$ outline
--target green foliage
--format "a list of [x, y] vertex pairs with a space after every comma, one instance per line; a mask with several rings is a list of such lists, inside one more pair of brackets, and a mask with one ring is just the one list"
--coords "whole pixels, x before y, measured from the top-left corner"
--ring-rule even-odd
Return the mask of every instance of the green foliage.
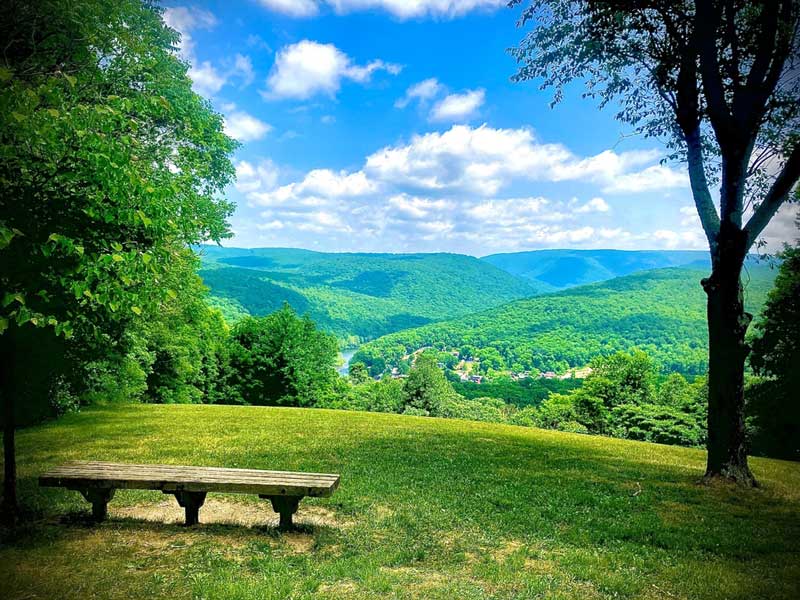
[[500, 399], [519, 408], [530, 406], [537, 406], [552, 393], [564, 393], [581, 385], [583, 380], [570, 378], [564, 379], [546, 379], [535, 377], [530, 377], [515, 381], [507, 376], [498, 376], [479, 384], [460, 380], [450, 372], [447, 372], [455, 391], [459, 394], [469, 399], [488, 397]]
[[800, 388], [800, 248], [790, 248], [781, 253], [783, 260], [773, 289], [770, 293], [760, 320], [755, 323], [750, 362], [755, 372], [763, 378], [751, 384], [746, 391], [749, 436], [753, 453], [800, 460], [800, 403], [797, 399]]
[[349, 364], [348, 377], [351, 382], [356, 385], [366, 383], [370, 378], [366, 366], [362, 363], [358, 362]]
[[212, 300], [217, 306], [226, 306], [232, 318], [237, 318], [241, 310], [255, 316], [269, 314], [288, 301], [300, 314], [309, 314], [321, 329], [335, 334], [343, 344], [353, 345], [392, 332], [470, 313], [534, 294], [539, 290], [536, 286], [478, 259], [457, 254], [333, 254], [291, 249], [238, 249], [206, 246], [202, 248], [203, 268], [200, 273], [205, 283], [211, 288]]
[[[582, 367], [598, 356], [606, 356], [640, 347], [659, 364], [663, 372], [680, 372], [686, 375], [703, 375], [707, 368], [707, 352], [706, 297], [699, 283], [705, 272], [670, 268], [650, 271], [514, 302], [465, 317], [395, 333], [370, 342], [360, 348], [352, 360], [364, 362], [374, 375], [398, 364], [403, 356], [423, 347], [432, 347], [440, 350], [459, 349], [462, 356], [487, 357], [493, 367], [498, 364], [497, 353], [506, 369], [513, 365], [518, 369], [561, 372], [573, 367]], [[758, 312], [775, 275], [766, 264], [754, 263], [749, 266], [746, 299], [750, 312]]]
[[328, 334], [318, 331], [309, 317], [299, 317], [290, 306], [286, 305], [278, 311], [263, 318], [247, 317], [236, 324], [231, 333], [229, 349], [232, 374], [231, 385], [238, 393], [231, 401], [239, 400], [248, 404], [309, 406], [321, 401], [332, 391], [337, 376], [335, 369], [338, 352], [335, 339]]
[[669, 444], [700, 446], [705, 442], [706, 404], [706, 381], [702, 377], [690, 385], [680, 374], [671, 374], [656, 386], [656, 366], [648, 356], [635, 349], [632, 353], [618, 353], [609, 357], [595, 359], [592, 363], [592, 372], [584, 381], [582, 386], [566, 394], [552, 394], [537, 408], [520, 417], [520, 421], [527, 419], [536, 426], [567, 431], [608, 434], [613, 436]]
[[442, 371], [437, 365], [436, 353], [422, 352], [417, 358], [404, 383], [404, 388], [406, 412], [417, 411], [413, 414], [438, 415], [443, 409], [443, 404], [458, 397]]
[[6, 41], [3, 69], [7, 76], [0, 79], [0, 239], [0, 285], [5, 292], [0, 307], [0, 330], [10, 323], [52, 328], [57, 334], [68, 336], [80, 327], [105, 329], [104, 321], [127, 321], [157, 313], [174, 292], [159, 282], [179, 258], [182, 246], [210, 239], [219, 240], [228, 234], [226, 219], [233, 206], [217, 197], [235, 175], [229, 157], [236, 144], [222, 132], [222, 119], [194, 91], [174, 48], [178, 35], [163, 24], [157, 7], [136, 0], [77, 2], [53, 0], [31, 3], [14, 1], [2, 4], [0, 35]]
[[500, 399], [487, 397], [471, 399], [467, 399], [456, 395], [449, 395], [440, 403], [435, 415], [440, 417], [499, 423], [505, 422], [509, 406]]

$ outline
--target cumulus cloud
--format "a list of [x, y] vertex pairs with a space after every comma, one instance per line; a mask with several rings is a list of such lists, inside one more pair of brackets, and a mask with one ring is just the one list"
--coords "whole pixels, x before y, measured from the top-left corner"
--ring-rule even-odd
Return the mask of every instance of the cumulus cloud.
[[258, 140], [263, 138], [272, 130], [272, 126], [262, 121], [250, 114], [246, 112], [238, 110], [233, 110], [224, 117], [224, 128], [227, 135], [242, 142]]
[[178, 6], [165, 9], [163, 17], [166, 24], [180, 33], [181, 37], [178, 47], [179, 54], [190, 66], [188, 73], [193, 83], [193, 88], [197, 93], [207, 97], [215, 95], [232, 79], [238, 79], [244, 88], [254, 80], [254, 71], [250, 57], [238, 53], [223, 66], [215, 65], [209, 60], [200, 61], [195, 53], [196, 45], [191, 33], [200, 29], [210, 30], [217, 26], [218, 22], [212, 12], [194, 7]]
[[275, 62], [267, 80], [267, 88], [263, 94], [266, 99], [288, 98], [305, 99], [318, 94], [334, 97], [340, 88], [342, 80], [348, 79], [360, 83], [366, 83], [376, 71], [383, 70], [391, 74], [400, 73], [401, 66], [376, 59], [364, 65], [356, 65], [349, 56], [332, 44], [324, 44], [309, 40], [303, 40], [280, 49], [276, 57]]
[[382, 10], [400, 19], [405, 19], [425, 17], [455, 18], [477, 10], [494, 10], [505, 5], [508, 0], [319, 0], [257, 0], [261, 5], [270, 10], [291, 17], [300, 18], [311, 17], [319, 14], [321, 6], [326, 6], [338, 14], [343, 14], [367, 10]]
[[604, 199], [599, 197], [595, 197], [575, 209], [575, 212], [579, 214], [583, 213], [600, 212], [610, 212], [610, 207]]
[[186, 60], [190, 60], [194, 55], [194, 49], [195, 45], [190, 32], [200, 29], [211, 29], [217, 25], [217, 19], [210, 11], [199, 9], [195, 7], [177, 6], [165, 9], [163, 15], [164, 22], [171, 28], [177, 31], [182, 35], [178, 47], [180, 55]]
[[[366, 157], [360, 169], [350, 170], [313, 169], [294, 181], [280, 185], [271, 162], [260, 167], [244, 162], [237, 166], [237, 187], [251, 206], [260, 207], [262, 224], [280, 223], [280, 227], [260, 229], [262, 240], [279, 244], [292, 244], [292, 235], [312, 232], [321, 243], [362, 250], [445, 250], [475, 253], [541, 247], [702, 247], [703, 238], [693, 226], [672, 230], [665, 226], [652, 233], [633, 233], [626, 224], [625, 211], [612, 211], [612, 202], [601, 196], [562, 199], [537, 195], [513, 195], [513, 190], [539, 182], [583, 181], [599, 187], [649, 168], [659, 155], [651, 151], [606, 152], [586, 157], [578, 156], [562, 145], [542, 143], [527, 129], [499, 129], [458, 125], [446, 131], [414, 136], [407, 142], [385, 147]], [[665, 189], [675, 185], [677, 178], [667, 178], [658, 183], [642, 178], [644, 188], [635, 191]]]
[[271, 11], [283, 14], [291, 17], [300, 18], [309, 17], [317, 15], [319, 11], [318, 4], [315, 0], [257, 0], [259, 4]]
[[279, 175], [279, 170], [275, 164], [269, 159], [265, 159], [255, 165], [250, 162], [242, 160], [235, 164], [236, 174], [235, 188], [241, 193], [246, 194], [274, 189], [277, 184]]
[[632, 182], [623, 189], [615, 188], [618, 192], [636, 192], [677, 187], [686, 182], [676, 171], [672, 176], [657, 179], [636, 177], [636, 168], [659, 157], [659, 153], [651, 151], [634, 151], [619, 153], [608, 151], [587, 158], [580, 158], [562, 145], [538, 142], [529, 129], [496, 129], [485, 125], [475, 128], [465, 125], [457, 125], [446, 131], [414, 136], [408, 144], [384, 148], [367, 157], [365, 171], [378, 180], [431, 192], [457, 190], [484, 195], [494, 195], [511, 180], [518, 179], [537, 181], [555, 181], [580, 180], [611, 187], [618, 178], [626, 178]]
[[450, 94], [435, 104], [431, 111], [430, 118], [433, 121], [444, 121], [453, 122], [467, 120], [475, 116], [478, 110], [483, 104], [485, 100], [485, 90], [481, 89], [469, 90], [463, 93], [458, 93]]
[[439, 94], [443, 87], [436, 78], [428, 78], [409, 87], [406, 91], [403, 97], [399, 98], [395, 103], [395, 107], [400, 108], [404, 108], [414, 101], [425, 102], [429, 101]]

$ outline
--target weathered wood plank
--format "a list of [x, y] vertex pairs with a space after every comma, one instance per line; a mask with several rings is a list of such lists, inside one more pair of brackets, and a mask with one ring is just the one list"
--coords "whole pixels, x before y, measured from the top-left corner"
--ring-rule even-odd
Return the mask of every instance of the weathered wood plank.
[[237, 469], [214, 467], [197, 467], [170, 465], [133, 465], [95, 461], [69, 463], [52, 469], [39, 478], [40, 485], [81, 489], [91, 487], [133, 489], [149, 489], [167, 491], [247, 493], [277, 496], [305, 496], [326, 497], [332, 495], [339, 483], [339, 476], [335, 474], [264, 471], [252, 469]]

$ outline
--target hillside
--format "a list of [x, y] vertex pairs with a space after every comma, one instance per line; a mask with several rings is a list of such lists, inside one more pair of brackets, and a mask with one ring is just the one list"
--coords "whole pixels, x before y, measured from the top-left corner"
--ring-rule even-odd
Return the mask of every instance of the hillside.
[[371, 339], [390, 332], [467, 314], [538, 293], [542, 288], [476, 258], [453, 254], [371, 254], [323, 253], [293, 249], [241, 249], [206, 246], [201, 249], [202, 267], [200, 274], [211, 291], [212, 301], [231, 317], [241, 314], [263, 315], [274, 311], [287, 301], [299, 312], [307, 314], [322, 328], [333, 333], [343, 340], [354, 342], [360, 339]]
[[[191, 598], [283, 600], [395, 598], [412, 599], [613, 598], [794, 599], [800, 591], [800, 464], [756, 458], [750, 464], [762, 487], [756, 491], [696, 485], [706, 463], [703, 451], [517, 427], [394, 415], [321, 410], [222, 406], [124, 404], [88, 410], [18, 433], [21, 500], [33, 514], [21, 535], [0, 535], [0, 588], [7, 600], [38, 597], [67, 600], [91, 598]], [[210, 494], [200, 512], [200, 526], [186, 529], [175, 500], [157, 491], [118, 491], [109, 505], [109, 521], [96, 527], [87, 525], [88, 505], [77, 492], [36, 486], [36, 477], [49, 467], [74, 459], [100, 459], [133, 463], [185, 464], [340, 473], [342, 485], [331, 499], [304, 499], [296, 516], [299, 532], [278, 534], [270, 504], [254, 496]]]
[[697, 268], [705, 268], [710, 264], [708, 251], [636, 251], [614, 250], [540, 250], [534, 251], [498, 254], [486, 256], [481, 259], [514, 275], [532, 281], [537, 287], [553, 291], [590, 283], [597, 282], [642, 271], [660, 268], [686, 266], [690, 265]]
[[[705, 295], [699, 284], [706, 271], [670, 268], [648, 271], [550, 294], [517, 301], [469, 316], [399, 332], [375, 340], [361, 347], [352, 360], [372, 365], [395, 365], [403, 355], [422, 347], [433, 346], [450, 350], [468, 345], [477, 348], [496, 348], [504, 363], [503, 367], [517, 371], [533, 369], [560, 371], [584, 365], [597, 355], [638, 347], [646, 351], [667, 371], [679, 371], [689, 375], [705, 373], [707, 338], [705, 304]], [[746, 303], [750, 312], [757, 312], [763, 303], [776, 273], [765, 264], [750, 264], [747, 276]]]

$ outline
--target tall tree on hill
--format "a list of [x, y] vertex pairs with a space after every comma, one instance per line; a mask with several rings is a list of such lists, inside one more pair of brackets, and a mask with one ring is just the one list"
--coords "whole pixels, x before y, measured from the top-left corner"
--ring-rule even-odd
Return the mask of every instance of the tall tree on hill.
[[191, 88], [186, 66], [177, 56], [178, 33], [164, 26], [157, 3], [149, 0], [96, 0], [77, 2], [62, 0], [11, 0], [0, 7], [0, 38], [4, 39], [0, 67], [0, 268], [0, 370], [4, 411], [4, 474], [3, 507], [6, 515], [15, 516], [17, 506], [14, 440], [15, 398], [10, 388], [15, 362], [25, 359], [15, 346], [21, 335], [32, 328], [67, 338], [78, 332], [83, 339], [124, 330], [125, 323], [159, 313], [162, 305], [178, 295], [164, 284], [175, 265], [186, 259], [186, 245], [227, 236], [232, 206], [218, 197], [234, 175], [230, 157], [236, 143], [223, 133], [222, 120]]
[[[518, 47], [510, 50], [520, 65], [516, 81], [544, 78], [543, 87], [554, 87], [556, 102], [561, 99], [565, 84], [577, 79], [587, 82], [586, 96], [599, 100], [601, 107], [615, 100], [620, 107], [616, 118], [633, 125], [640, 134], [667, 139], [674, 160], [687, 162], [692, 193], [711, 253], [712, 273], [701, 282], [707, 296], [709, 343], [709, 390], [707, 479], [720, 477], [753, 486], [756, 482], [747, 464], [743, 412], [744, 365], [749, 350], [744, 338], [752, 316], [744, 311], [741, 272], [746, 256], [781, 205], [787, 201], [800, 176], [800, 73], [799, 40], [800, 4], [793, 0], [534, 0], [523, 9], [519, 25], [534, 24]], [[719, 186], [719, 200], [716, 204], [711, 190]], [[520, 5], [524, 0], [510, 0], [509, 6]]]

